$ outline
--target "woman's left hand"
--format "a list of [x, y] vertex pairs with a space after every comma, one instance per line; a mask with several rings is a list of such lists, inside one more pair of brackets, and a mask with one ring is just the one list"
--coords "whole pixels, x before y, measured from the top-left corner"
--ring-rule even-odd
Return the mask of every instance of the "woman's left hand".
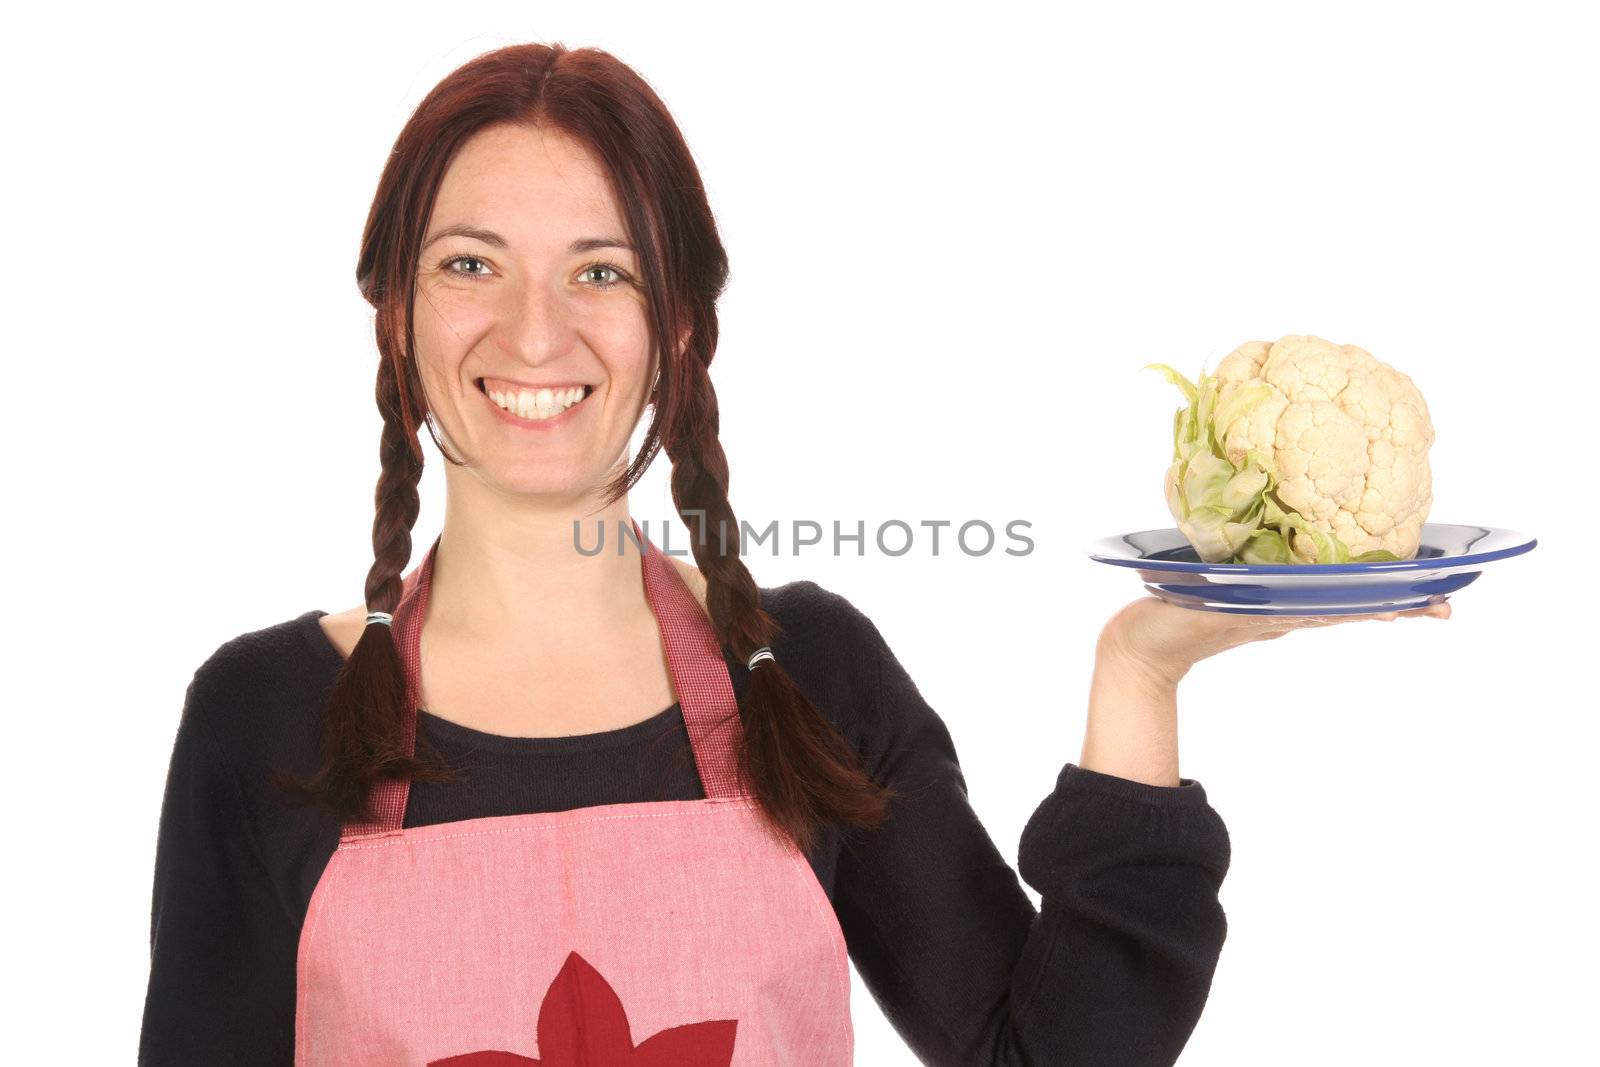
[[1107, 622], [1101, 636], [1102, 644], [1150, 673], [1152, 679], [1175, 686], [1195, 663], [1233, 647], [1255, 641], [1274, 639], [1294, 630], [1367, 620], [1391, 621], [1403, 617], [1450, 618], [1451, 608], [1448, 600], [1418, 609], [1371, 614], [1316, 616], [1271, 616], [1216, 612], [1180, 607], [1152, 595], [1129, 603]]

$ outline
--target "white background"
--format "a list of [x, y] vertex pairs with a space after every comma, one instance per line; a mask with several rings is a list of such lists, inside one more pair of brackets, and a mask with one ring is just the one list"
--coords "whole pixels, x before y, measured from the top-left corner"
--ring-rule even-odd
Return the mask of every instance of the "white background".
[[[1338, 625], [1228, 652], [1197, 667], [1180, 688], [1183, 775], [1200, 779], [1232, 832], [1234, 863], [1222, 893], [1231, 933], [1184, 1064], [1577, 1063], [1593, 1055], [1595, 815], [1593, 693], [1597, 244], [1594, 32], [1560, 6], [1396, 5], [1057, 6], [478, 4], [68, 7], [8, 32], [3, 67], [8, 151], [4, 270], [8, 434], [11, 886], [12, 1060], [73, 1040], [72, 1062], [131, 1062], [145, 990], [151, 866], [166, 761], [190, 674], [224, 640], [307, 611], [356, 605], [366, 569], [378, 435], [370, 315], [352, 280], [359, 236], [385, 153], [426, 88], [477, 52], [526, 39], [605, 47], [635, 67], [664, 96], [696, 155], [734, 265], [715, 365], [736, 512], [753, 520], [1028, 519], [1037, 550], [1027, 556], [805, 554], [749, 561], [761, 585], [806, 577], [848, 597], [875, 621], [954, 735], [974, 805], [1010, 862], [1023, 824], [1079, 749], [1096, 632], [1142, 585], [1084, 555], [1095, 537], [1171, 524], [1161, 493], [1177, 391], [1142, 364], [1160, 359], [1192, 374], [1244, 341], [1304, 332], [1362, 346], [1416, 380], [1435, 420], [1433, 521], [1513, 527], [1541, 542], [1455, 595], [1453, 619]], [[860, 1063], [914, 1063], [856, 975], [854, 1012]], [[429, 544], [442, 516], [442, 464], [430, 441], [416, 545]], [[669, 514], [664, 457], [631, 500], [640, 518]]]

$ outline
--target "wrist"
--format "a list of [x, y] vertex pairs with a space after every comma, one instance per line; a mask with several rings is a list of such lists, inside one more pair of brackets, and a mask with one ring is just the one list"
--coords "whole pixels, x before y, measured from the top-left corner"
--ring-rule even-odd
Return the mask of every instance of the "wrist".
[[1175, 786], [1179, 783], [1176, 685], [1159, 672], [1153, 672], [1136, 657], [1129, 657], [1113, 647], [1102, 646], [1097, 652], [1080, 767], [1150, 785]]
[[1097, 665], [1103, 662], [1119, 673], [1157, 693], [1176, 689], [1193, 665], [1193, 662], [1179, 662], [1153, 656], [1140, 650], [1134, 642], [1129, 641], [1113, 620], [1100, 633], [1096, 649]]

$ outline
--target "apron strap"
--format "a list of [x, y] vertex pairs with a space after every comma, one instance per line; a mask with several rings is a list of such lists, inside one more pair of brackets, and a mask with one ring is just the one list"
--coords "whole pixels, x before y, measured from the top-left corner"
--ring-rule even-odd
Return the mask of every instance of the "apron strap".
[[[642, 568], [646, 596], [660, 629], [674, 691], [677, 695], [706, 798], [729, 798], [747, 795], [738, 782], [738, 762], [743, 740], [742, 722], [724, 656], [708, 616], [675, 568], [630, 518], [636, 542], [644, 549]], [[394, 612], [392, 631], [406, 674], [404, 751], [414, 754], [420, 691], [420, 631], [431, 585], [434, 560], [442, 533], [435, 540], [417, 568], [403, 578], [402, 600]], [[340, 836], [342, 841], [400, 833], [409, 794], [409, 780], [386, 779], [375, 784], [370, 795], [374, 819], [347, 821]]]
[[746, 795], [739, 783], [737, 769], [743, 742], [742, 722], [723, 652], [707, 614], [671, 561], [639, 531], [638, 523], [633, 521], [636, 537], [646, 548], [643, 566], [646, 591], [661, 630], [674, 690], [677, 694], [706, 798], [730, 798]]

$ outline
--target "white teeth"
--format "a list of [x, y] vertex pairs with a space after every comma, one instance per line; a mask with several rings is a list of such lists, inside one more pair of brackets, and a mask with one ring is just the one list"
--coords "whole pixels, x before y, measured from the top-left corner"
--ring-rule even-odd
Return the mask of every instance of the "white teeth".
[[557, 390], [546, 388], [510, 391], [489, 390], [489, 395], [497, 405], [524, 418], [535, 419], [549, 418], [560, 413], [583, 399], [585, 394], [583, 385]]

